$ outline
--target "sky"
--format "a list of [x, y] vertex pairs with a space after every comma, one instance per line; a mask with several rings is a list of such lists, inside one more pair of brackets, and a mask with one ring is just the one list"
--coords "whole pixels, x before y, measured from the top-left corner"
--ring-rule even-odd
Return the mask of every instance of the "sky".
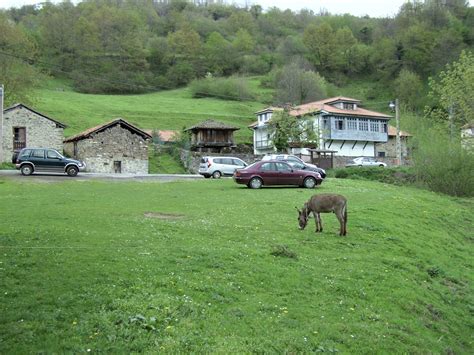
[[[322, 8], [328, 11], [332, 14], [341, 14], [348, 13], [357, 16], [369, 15], [371, 17], [392, 17], [396, 15], [401, 5], [408, 0], [227, 0], [228, 3], [235, 3], [239, 5], [246, 5], [259, 4], [265, 9], [274, 6], [284, 10], [289, 8], [294, 11], [298, 11], [302, 9], [310, 9], [318, 14]], [[0, 0], [0, 8], [20, 7], [24, 5], [29, 5], [38, 3], [44, 0]], [[51, 0], [57, 4], [60, 0]], [[79, 0], [72, 1], [77, 3]]]

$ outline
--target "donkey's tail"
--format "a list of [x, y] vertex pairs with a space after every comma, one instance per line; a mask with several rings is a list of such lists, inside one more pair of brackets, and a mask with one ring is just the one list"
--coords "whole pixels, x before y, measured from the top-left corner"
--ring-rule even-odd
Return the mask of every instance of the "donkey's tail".
[[344, 222], [347, 223], [347, 202], [346, 202], [343, 207], [343, 210]]

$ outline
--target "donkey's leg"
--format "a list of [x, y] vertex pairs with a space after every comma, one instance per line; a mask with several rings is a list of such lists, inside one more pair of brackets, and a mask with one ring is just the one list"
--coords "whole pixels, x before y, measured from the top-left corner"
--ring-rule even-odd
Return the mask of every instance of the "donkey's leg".
[[345, 226], [343, 212], [342, 210], [336, 212], [336, 216], [340, 224], [340, 230], [339, 235], [342, 236], [346, 234], [344, 234], [345, 228]]
[[344, 208], [344, 234], [342, 235], [346, 236], [347, 232], [347, 205], [345, 205]]
[[313, 214], [315, 221], [316, 229], [315, 231], [316, 233], [319, 232], [319, 224], [320, 222], [319, 213], [313, 212]]
[[320, 216], [320, 213], [316, 214], [318, 215], [319, 228], [319, 232], [322, 232], [323, 231], [322, 220]]

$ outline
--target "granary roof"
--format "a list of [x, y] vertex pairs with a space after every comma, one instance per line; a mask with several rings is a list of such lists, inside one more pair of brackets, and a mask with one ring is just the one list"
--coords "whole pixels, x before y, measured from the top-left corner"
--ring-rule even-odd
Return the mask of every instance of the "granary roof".
[[23, 108], [28, 110], [40, 116], [53, 122], [57, 125], [62, 128], [66, 128], [68, 126], [64, 124], [35, 110], [32, 109], [25, 105], [21, 103], [17, 103], [13, 105], [5, 109], [4, 108], [4, 113], [6, 113], [13, 110], [17, 108]]
[[234, 131], [240, 129], [237, 127], [228, 125], [224, 123], [210, 119], [207, 120], [202, 122], [186, 129], [186, 131], [191, 131], [204, 129], [225, 130], [230, 130]]
[[145, 139], [152, 139], [151, 135], [131, 124], [121, 118], [117, 118], [117, 119], [88, 129], [80, 133], [68, 138], [63, 141], [66, 142], [71, 142], [80, 140], [88, 138], [93, 134], [103, 131], [106, 129], [116, 125], [119, 125], [127, 129], [136, 134], [141, 136]]

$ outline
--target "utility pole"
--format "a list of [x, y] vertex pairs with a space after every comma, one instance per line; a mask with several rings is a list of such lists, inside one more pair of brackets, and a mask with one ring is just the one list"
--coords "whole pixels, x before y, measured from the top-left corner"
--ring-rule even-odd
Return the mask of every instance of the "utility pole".
[[398, 97], [395, 101], [395, 109], [396, 129], [396, 164], [400, 166], [402, 163], [401, 145], [400, 132], [400, 112], [399, 105], [399, 101]]
[[0, 84], [0, 164], [3, 163], [4, 159], [3, 144], [3, 124], [4, 98], [4, 86]]

